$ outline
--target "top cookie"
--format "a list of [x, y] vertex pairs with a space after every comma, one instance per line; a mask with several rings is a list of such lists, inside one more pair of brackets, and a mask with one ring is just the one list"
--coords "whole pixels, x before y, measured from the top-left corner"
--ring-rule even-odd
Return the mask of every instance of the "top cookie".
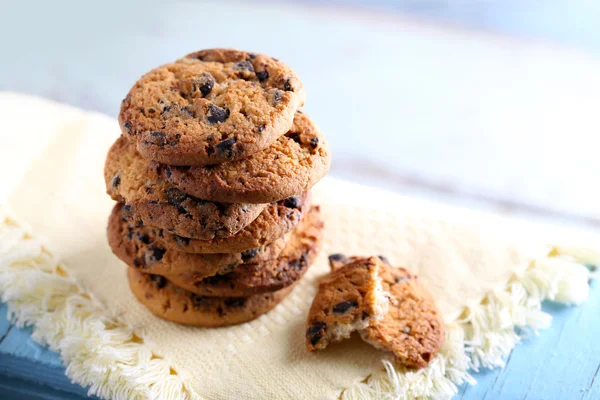
[[295, 111], [304, 104], [305, 96], [303, 84], [294, 71], [283, 63], [269, 56], [230, 49], [209, 49], [192, 53], [172, 63], [161, 66], [147, 73], [139, 79], [122, 102], [119, 118], [122, 131], [144, 157], [172, 165], [209, 165], [246, 157], [267, 147], [291, 128]]
[[172, 167], [166, 166], [163, 170], [164, 176], [182, 191], [207, 200], [222, 202], [268, 203], [284, 199], [309, 189], [321, 179], [329, 170], [331, 158], [326, 140], [317, 127], [307, 115], [297, 111], [292, 128], [286, 134], [281, 136], [267, 149], [240, 160], [207, 167]]

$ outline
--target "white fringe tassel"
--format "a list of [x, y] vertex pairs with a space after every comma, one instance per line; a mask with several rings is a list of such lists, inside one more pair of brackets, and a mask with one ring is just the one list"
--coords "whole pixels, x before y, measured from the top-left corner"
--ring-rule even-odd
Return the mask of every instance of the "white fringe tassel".
[[504, 366], [504, 360], [519, 341], [530, 332], [537, 334], [538, 330], [550, 327], [552, 317], [541, 310], [541, 304], [545, 299], [567, 304], [580, 304], [588, 298], [590, 271], [583, 265], [598, 265], [600, 261], [600, 252], [591, 249], [554, 247], [547, 257], [533, 261], [525, 271], [514, 275], [504, 291], [488, 294], [478, 306], [466, 308], [460, 320], [447, 326], [444, 346], [427, 368], [416, 371], [404, 369], [386, 360], [382, 361], [384, 368], [343, 392], [341, 396], [343, 400], [379, 399], [386, 400], [449, 399], [458, 393], [458, 387], [464, 383], [475, 384], [475, 379], [470, 375], [469, 370], [477, 371], [481, 368], [493, 369]]
[[[5, 215], [0, 207], [0, 294], [2, 301], [8, 304], [10, 318], [19, 326], [33, 325], [33, 339], [59, 353], [66, 367], [66, 374], [76, 383], [89, 388], [88, 394], [110, 399], [159, 399], [174, 400], [199, 398], [165, 360], [152, 352], [147, 344], [119, 319], [108, 316], [102, 306], [94, 301], [44, 247], [13, 220]], [[374, 399], [449, 399], [458, 392], [458, 386], [464, 383], [476, 384], [469, 371], [504, 366], [504, 359], [518, 342], [523, 334], [550, 326], [551, 316], [541, 311], [541, 302], [546, 299], [568, 304], [579, 304], [587, 299], [591, 274], [582, 264], [599, 264], [600, 252], [588, 249], [555, 247], [546, 258], [533, 261], [527, 270], [512, 277], [505, 291], [488, 294], [479, 305], [465, 310], [462, 319], [447, 326], [445, 342], [441, 350], [428, 367], [417, 371], [403, 369], [386, 360], [382, 361], [384, 368], [342, 393], [343, 400]]]
[[172, 368], [166, 360], [153, 353], [147, 344], [124, 323], [115, 318], [109, 317], [101, 305], [91, 299], [69, 274], [43, 246], [0, 209], [0, 294], [2, 301], [8, 304], [9, 316], [18, 327], [33, 325], [33, 339], [59, 353], [66, 367], [66, 374], [74, 382], [89, 389], [88, 394], [111, 399], [163, 399], [174, 400], [198, 398], [193, 391]]

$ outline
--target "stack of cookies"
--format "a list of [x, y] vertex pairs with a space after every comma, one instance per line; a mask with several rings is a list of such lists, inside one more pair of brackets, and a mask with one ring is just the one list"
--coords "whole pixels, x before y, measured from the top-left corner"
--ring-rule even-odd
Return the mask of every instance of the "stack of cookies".
[[325, 139], [310, 119], [299, 109], [304, 105], [305, 93], [302, 83], [293, 70], [278, 60], [265, 55], [227, 49], [211, 49], [197, 52], [151, 71], [138, 80], [123, 101], [119, 117], [122, 134], [108, 152], [105, 168], [107, 193], [117, 202], [109, 219], [108, 238], [113, 252], [127, 264], [130, 288], [138, 300], [156, 315], [171, 321], [198, 326], [222, 326], [251, 320], [275, 307], [291, 290], [313, 262], [321, 241], [323, 224], [318, 206], [312, 204], [309, 189], [329, 171], [330, 156]]

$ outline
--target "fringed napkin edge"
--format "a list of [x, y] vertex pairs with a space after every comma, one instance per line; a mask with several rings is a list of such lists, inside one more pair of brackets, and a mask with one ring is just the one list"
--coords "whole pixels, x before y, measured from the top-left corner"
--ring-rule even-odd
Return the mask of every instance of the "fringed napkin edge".
[[[9, 317], [18, 327], [33, 326], [32, 339], [59, 353], [66, 368], [66, 375], [75, 383], [88, 388], [88, 394], [104, 398], [125, 399], [196, 399], [202, 397], [172, 367], [167, 360], [154, 353], [149, 345], [123, 321], [107, 312], [104, 307], [82, 288], [54, 255], [4, 208], [0, 206], [0, 297], [8, 306]], [[542, 301], [547, 300], [568, 304], [580, 304], [587, 299], [592, 272], [586, 266], [600, 264], [600, 252], [593, 249], [555, 246], [550, 249], [546, 257], [534, 260], [523, 270], [514, 274], [504, 290], [488, 293], [480, 304], [466, 308], [460, 318], [447, 326], [444, 346], [427, 368], [417, 371], [405, 370], [396, 366], [387, 359], [382, 360], [382, 369], [374, 372], [363, 381], [343, 391], [340, 396], [345, 400], [370, 399], [448, 399], [458, 393], [458, 387], [464, 383], [476, 383], [470, 372], [485, 368], [503, 368], [505, 358], [524, 335], [551, 326], [551, 316], [541, 310]]]
[[587, 299], [590, 290], [589, 281], [595, 277], [594, 269], [600, 262], [600, 251], [587, 248], [552, 246], [545, 257], [531, 260], [528, 266], [511, 277], [504, 290], [488, 293], [479, 304], [465, 308], [460, 318], [446, 326], [445, 342], [439, 353], [426, 368], [417, 371], [400, 368], [386, 359], [382, 360], [382, 369], [373, 373], [360, 382], [342, 392], [340, 397], [344, 400], [383, 399], [406, 400], [437, 399], [449, 399], [458, 393], [459, 387], [462, 383], [476, 384], [475, 380], [469, 371], [478, 371], [483, 368], [492, 369], [505, 367], [504, 360], [521, 340], [532, 333], [537, 335], [540, 330], [551, 326], [552, 316], [542, 311], [542, 302], [548, 300], [567, 305], [580, 305]]

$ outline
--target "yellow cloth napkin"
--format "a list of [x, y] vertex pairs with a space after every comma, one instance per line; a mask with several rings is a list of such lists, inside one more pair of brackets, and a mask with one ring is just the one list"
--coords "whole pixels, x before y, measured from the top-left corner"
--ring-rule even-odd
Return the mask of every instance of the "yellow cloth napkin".
[[[120, 133], [115, 119], [26, 96], [0, 92], [0, 117], [3, 121], [0, 168], [2, 175], [0, 218], [0, 293], [20, 323], [35, 324], [34, 337], [60, 352], [67, 366], [67, 375], [93, 392], [109, 398], [304, 399], [364, 398], [386, 394], [396, 398], [451, 397], [459, 383], [470, 379], [468, 368], [501, 365], [501, 358], [517, 343], [514, 326], [546, 327], [549, 322], [538, 306], [546, 296], [577, 303], [586, 298], [588, 271], [579, 263], [597, 261], [597, 253], [571, 247], [551, 247], [547, 229], [468, 211], [419, 201], [333, 179], [324, 179], [314, 190], [314, 202], [322, 204], [326, 225], [324, 249], [317, 261], [291, 295], [269, 313], [249, 323], [227, 328], [208, 329], [184, 327], [156, 318], [134, 299], [128, 288], [124, 264], [113, 255], [106, 241], [106, 222], [113, 203], [105, 193], [102, 170], [107, 150]], [[405, 266], [420, 275], [421, 281], [432, 293], [448, 325], [446, 344], [428, 368], [415, 373], [393, 367], [382, 353], [354, 338], [314, 355], [304, 349], [305, 320], [320, 276], [328, 271], [326, 255], [333, 252], [357, 255], [383, 254], [395, 264]], [[592, 241], [598, 238], [579, 234], [578, 241]]]

